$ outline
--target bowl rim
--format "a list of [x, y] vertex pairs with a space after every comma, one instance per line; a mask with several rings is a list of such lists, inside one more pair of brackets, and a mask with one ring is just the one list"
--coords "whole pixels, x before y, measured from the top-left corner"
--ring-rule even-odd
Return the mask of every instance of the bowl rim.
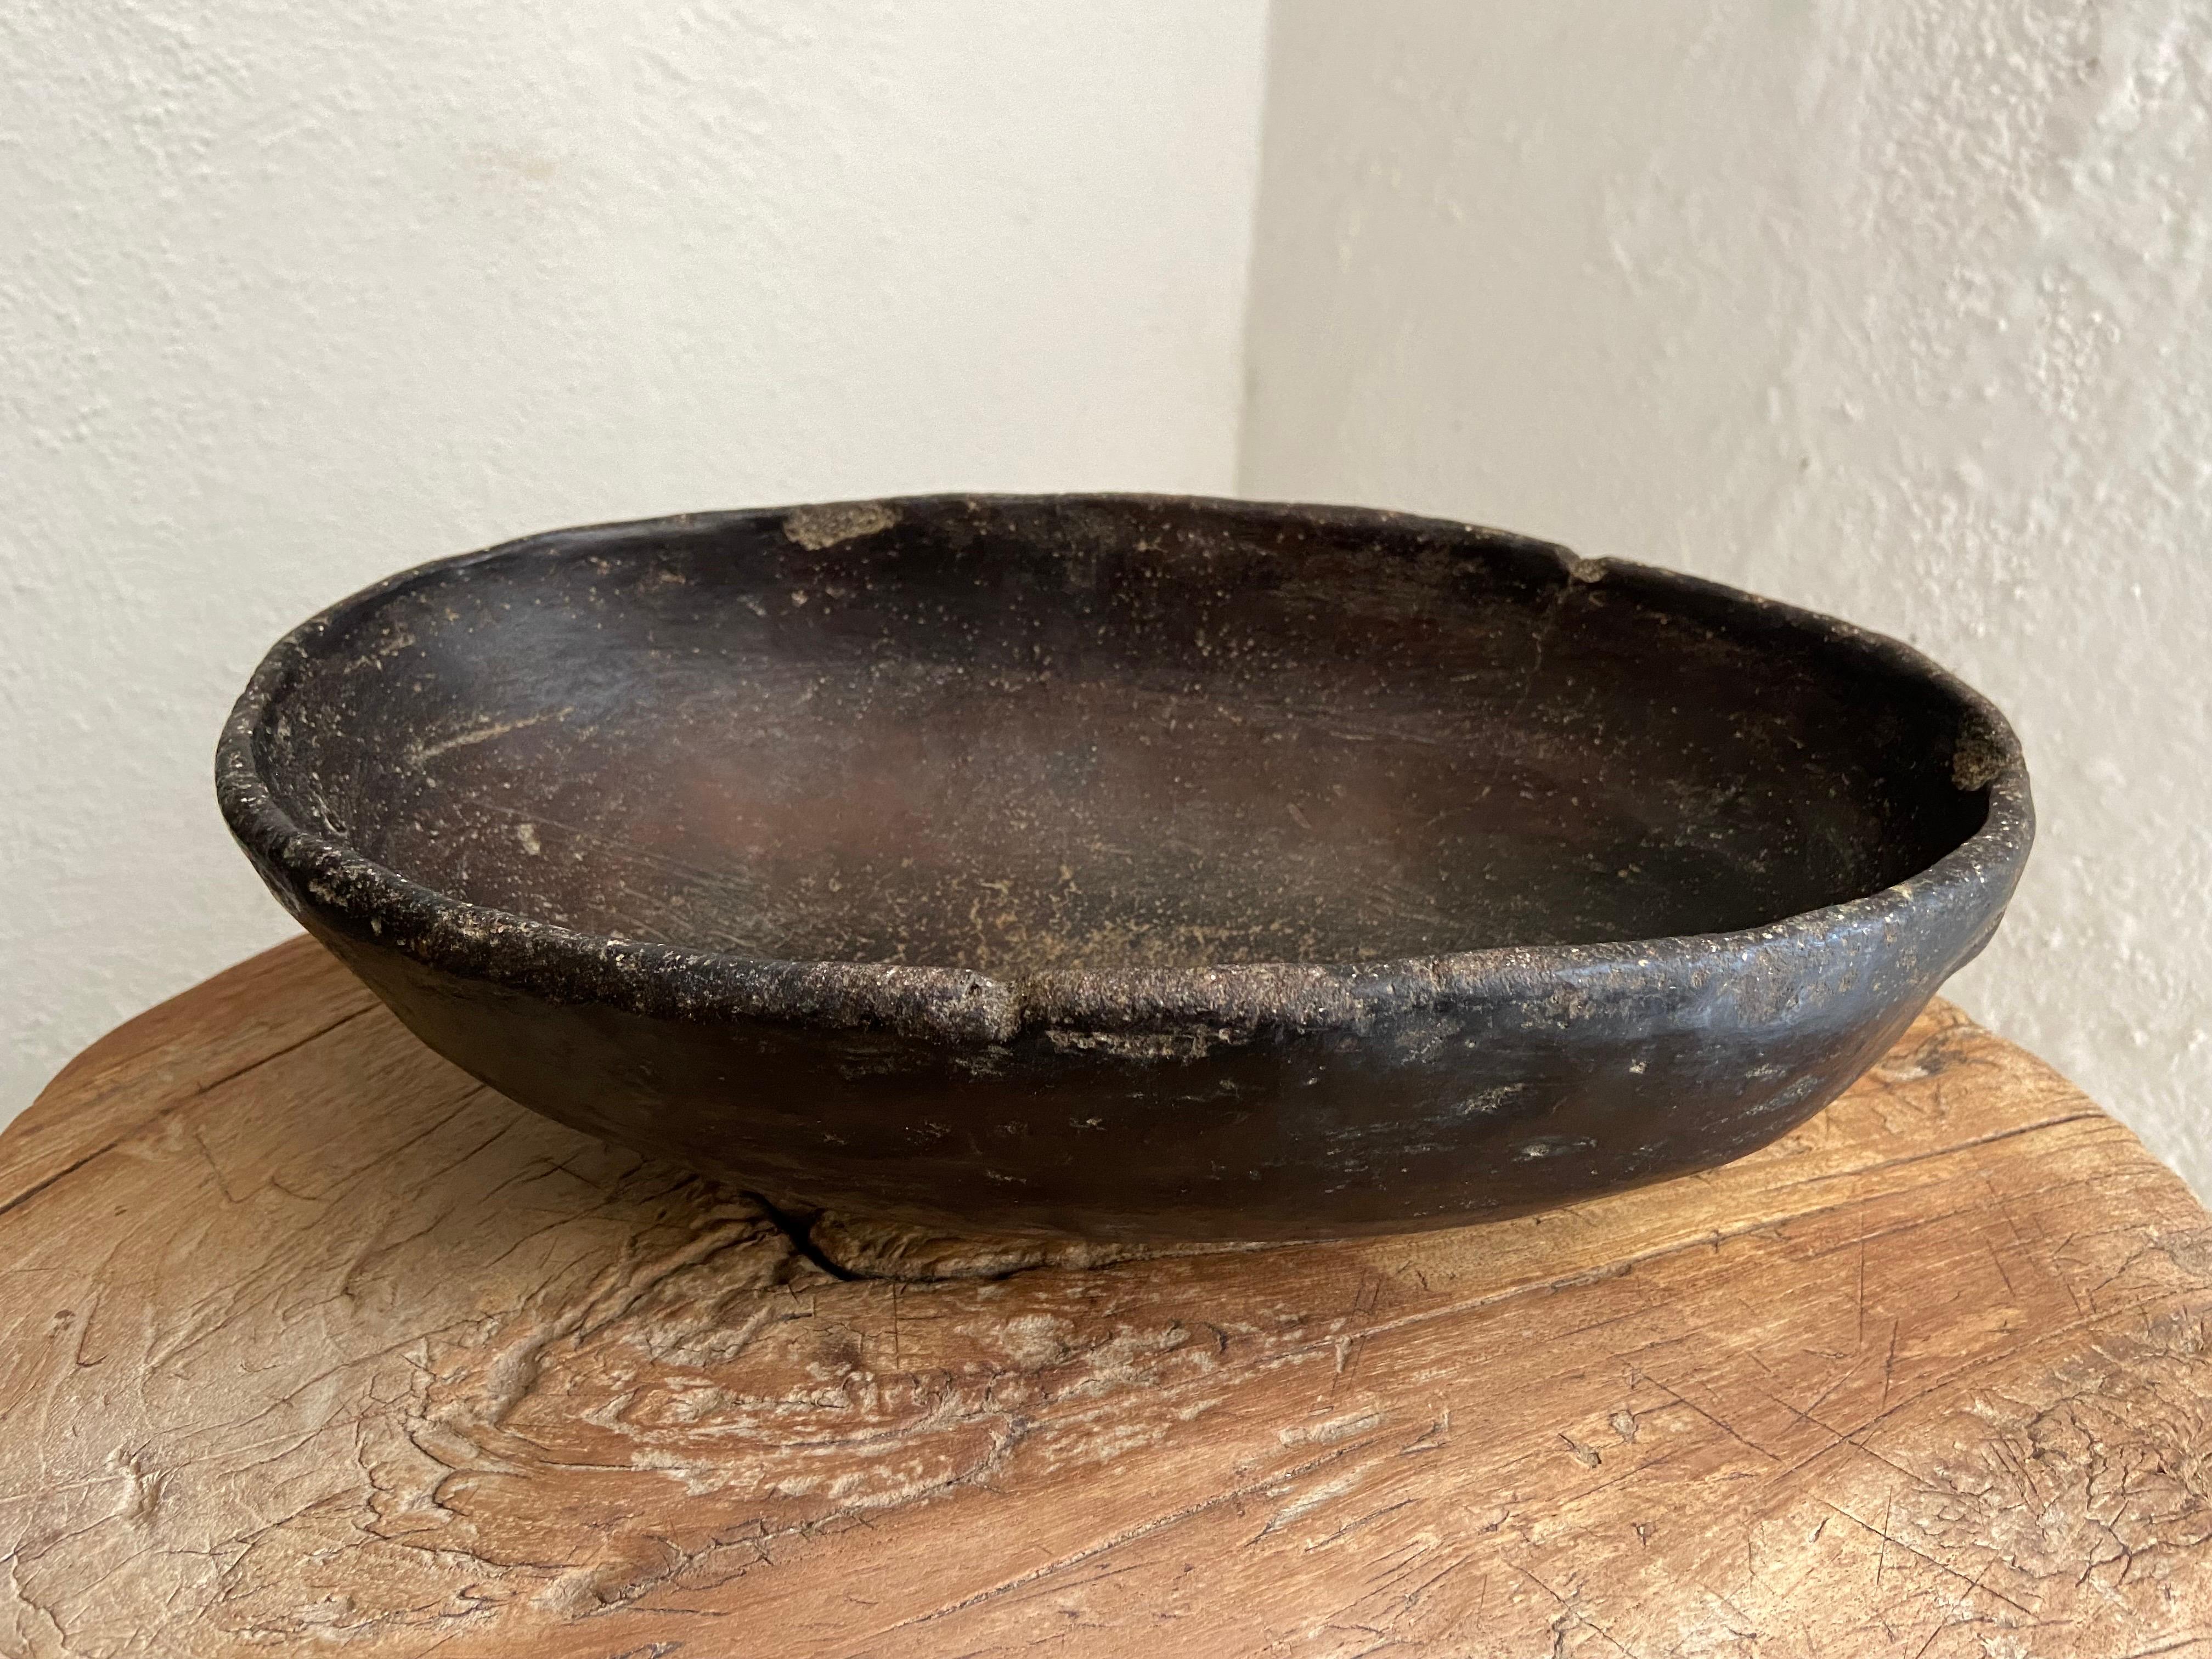
[[[1976, 937], [1929, 981], [1929, 989], [1987, 942], [2033, 844], [2034, 817], [2023, 751], [2009, 723], [1988, 699], [1905, 642], [1837, 618], [1679, 571], [1608, 557], [1584, 557], [1560, 545], [1462, 521], [1370, 507], [1138, 492], [933, 494], [684, 514], [547, 531], [408, 568], [335, 602], [288, 632], [262, 659], [226, 720], [216, 754], [216, 796], [228, 827], [286, 908], [309, 927], [397, 951], [427, 968], [560, 1003], [600, 1003], [641, 1016], [712, 1022], [746, 1019], [818, 1029], [884, 1028], [954, 1047], [1008, 1042], [1024, 1030], [1293, 1024], [1308, 1029], [1364, 1025], [1376, 1008], [1523, 994], [1613, 975], [1716, 993], [1716, 972], [1841, 936], [1890, 939], [1934, 914], [1977, 913]], [[1932, 864], [1872, 893], [1743, 929], [1583, 945], [1512, 945], [1367, 962], [1273, 962], [1181, 968], [1060, 968], [1000, 977], [973, 969], [854, 961], [783, 960], [595, 934], [443, 893], [364, 856], [342, 840], [298, 823], [281, 805], [257, 760], [258, 738], [322, 641], [403, 592], [473, 566], [534, 555], [561, 556], [718, 532], [735, 524], [879, 507], [896, 514], [1033, 504], [1197, 509], [1226, 519], [1401, 530], [1548, 554], [1565, 581], [1615, 582], [1793, 629], [1937, 692], [1960, 707], [1967, 736], [1953, 763], [1962, 787], [1989, 790], [1983, 825]]]

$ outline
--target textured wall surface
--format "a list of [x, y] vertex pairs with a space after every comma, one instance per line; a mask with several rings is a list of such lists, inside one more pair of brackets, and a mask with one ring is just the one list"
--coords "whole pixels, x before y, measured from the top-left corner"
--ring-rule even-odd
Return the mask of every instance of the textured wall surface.
[[1979, 1015], [2059, 1064], [2212, 1193], [2212, 8], [2169, 0], [1911, 0], [1911, 3], [1399, 0], [1376, 8], [1278, 0], [1250, 320], [1243, 489], [1425, 509], [1551, 535], [1589, 552], [1667, 562], [1838, 613], [1914, 641], [1993, 695], [2021, 727], [2038, 784], [2043, 839], [2005, 933], [1953, 991]]
[[744, 0], [714, 7], [271, 3], [31, 4], [0, 9], [0, 699], [7, 789], [0, 797], [0, 1120], [100, 1030], [288, 931], [220, 826], [209, 781], [216, 728], [260, 651], [308, 612], [391, 569], [552, 525], [708, 507], [939, 488], [1228, 488], [1232, 476], [1265, 24], [1263, 0], [1127, 0], [1010, 9], [969, 0]]

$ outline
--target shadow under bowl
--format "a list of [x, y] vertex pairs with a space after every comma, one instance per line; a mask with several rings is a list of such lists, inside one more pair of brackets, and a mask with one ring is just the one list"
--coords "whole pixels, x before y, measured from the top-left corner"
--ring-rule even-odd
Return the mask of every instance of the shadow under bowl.
[[906, 499], [709, 514], [555, 532], [408, 571], [331, 608], [276, 645], [235, 707], [216, 761], [228, 823], [277, 896], [433, 1047], [512, 1098], [592, 1133], [695, 1167], [781, 1206], [955, 1232], [1156, 1242], [1315, 1237], [1443, 1226], [1553, 1206], [1730, 1160], [1801, 1122], [1859, 1075], [1996, 927], [2030, 847], [2033, 809], [2016, 739], [1984, 700], [1899, 642], [1710, 583], [1478, 528], [1379, 512], [1136, 495]]

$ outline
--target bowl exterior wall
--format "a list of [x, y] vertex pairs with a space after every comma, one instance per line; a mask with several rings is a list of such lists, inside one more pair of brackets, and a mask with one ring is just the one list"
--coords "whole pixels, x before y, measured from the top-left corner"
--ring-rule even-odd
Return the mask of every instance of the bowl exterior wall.
[[1334, 1023], [1149, 1021], [1141, 1028], [1024, 1028], [1009, 1042], [956, 1046], [887, 1030], [827, 1030], [750, 1018], [668, 1018], [570, 1001], [448, 973], [305, 912], [309, 925], [429, 1046], [510, 1097], [588, 1133], [699, 1170], [790, 1211], [826, 1210], [947, 1232], [1152, 1241], [1283, 1240], [1406, 1231], [1500, 1218], [1718, 1165], [1775, 1139], [1823, 1107], [1889, 1048], [1946, 976], [1988, 937], [1996, 913], [1954, 903], [1899, 928], [1735, 946], [1691, 963], [1600, 959], [1583, 973], [1523, 978], [1441, 996], [1381, 983], [1365, 987], [1364, 1016]]

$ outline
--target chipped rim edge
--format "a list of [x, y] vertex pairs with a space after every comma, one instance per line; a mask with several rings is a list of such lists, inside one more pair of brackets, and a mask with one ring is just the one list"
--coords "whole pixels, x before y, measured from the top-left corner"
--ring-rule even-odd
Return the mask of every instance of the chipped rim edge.
[[[1338, 1028], [1366, 1024], [1376, 1013], [1488, 997], [1516, 1000], [1599, 979], [1629, 994], [1668, 990], [1668, 1004], [1712, 1004], [1763, 958], [1814, 943], [1884, 940], [1964, 914], [1955, 945], [1912, 977], [1931, 989], [1985, 945], [2008, 901], [2033, 840], [2034, 816], [2023, 753], [2010, 724], [1989, 701], [1910, 645], [1839, 619], [1662, 567], [1577, 555], [1565, 547], [1459, 521], [1367, 507], [1132, 493], [935, 495], [688, 514], [545, 532], [407, 568], [341, 599], [291, 630], [263, 658], [226, 721], [216, 755], [216, 795], [228, 825], [289, 912], [441, 971], [564, 1004], [598, 1003], [640, 1016], [712, 1022], [745, 1018], [824, 1030], [885, 1028], [955, 1045], [1006, 1042], [1034, 1027], [1127, 1029], [1165, 1024]], [[597, 935], [446, 895], [365, 857], [341, 841], [299, 824], [280, 804], [255, 761], [256, 738], [325, 639], [403, 592], [474, 565], [526, 554], [566, 554], [830, 508], [974, 509], [1003, 503], [1196, 507], [1231, 519], [1412, 528], [1466, 543], [1505, 543], [1551, 554], [1566, 580], [1630, 580], [1652, 594], [1700, 598], [1738, 616], [1777, 622], [1937, 691], [1960, 708], [1989, 763], [1987, 817], [1976, 832], [1926, 868], [1876, 892], [1747, 929], [1577, 945], [1515, 945], [1371, 962], [1236, 963], [1185, 969], [1057, 969], [1004, 980], [975, 970], [845, 961], [786, 961]]]

